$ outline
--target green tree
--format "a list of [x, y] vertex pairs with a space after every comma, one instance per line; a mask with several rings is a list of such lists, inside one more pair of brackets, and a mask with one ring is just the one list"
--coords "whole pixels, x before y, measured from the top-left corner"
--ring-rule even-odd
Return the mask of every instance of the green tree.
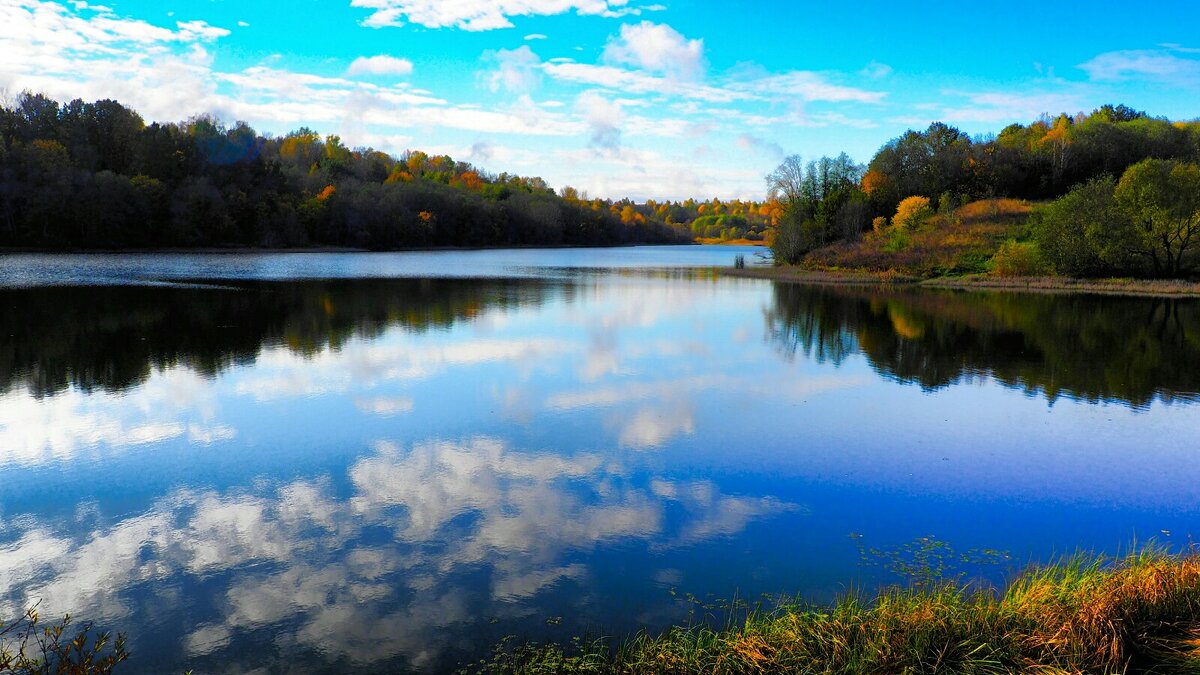
[[1114, 194], [1117, 183], [1110, 177], [1106, 176], [1078, 185], [1063, 197], [1035, 212], [1032, 222], [1032, 235], [1044, 260], [1058, 273], [1070, 276], [1086, 277], [1138, 272], [1141, 262], [1135, 257], [1140, 244], [1128, 217], [1117, 205]]
[[1131, 221], [1138, 238], [1138, 252], [1150, 259], [1155, 274], [1177, 277], [1187, 273], [1194, 264], [1194, 248], [1200, 237], [1200, 166], [1175, 160], [1146, 159], [1127, 169], [1116, 187], [1114, 195], [1118, 205]]
[[957, 193], [965, 191], [970, 182], [970, 163], [972, 152], [972, 143], [969, 137], [957, 128], [939, 122], [930, 125], [924, 132], [910, 131], [885, 145], [872, 160], [869, 167], [872, 173], [877, 172], [890, 179], [880, 184], [884, 189], [872, 191], [872, 196], [885, 211], [896, 206], [900, 199], [907, 195], [921, 195], [934, 198], [946, 191]]

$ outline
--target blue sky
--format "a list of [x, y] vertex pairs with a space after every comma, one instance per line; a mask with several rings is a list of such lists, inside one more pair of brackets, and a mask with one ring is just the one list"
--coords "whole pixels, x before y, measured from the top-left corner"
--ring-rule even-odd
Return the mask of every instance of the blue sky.
[[990, 132], [1049, 113], [1086, 111], [1104, 103], [1122, 103], [1175, 119], [1200, 118], [1200, 3], [1167, 1], [1143, 12], [1126, 3], [1092, 2], [1085, 11], [1067, 3], [1023, 7], [1012, 3], [858, 2], [851, 9], [817, 1], [742, 4], [693, 0], [300, 0], [286, 4], [261, 2], [113, 0], [99, 4], [50, 0], [0, 0], [0, 87], [10, 96], [27, 88], [60, 98], [117, 98], [153, 120], [178, 121], [204, 111], [276, 135], [304, 126], [397, 154], [411, 148], [452, 155], [491, 170], [542, 176], [554, 186], [573, 185], [595, 196], [618, 198], [762, 197], [764, 175], [788, 153], [811, 157], [845, 151], [861, 162], [902, 131], [941, 119], [972, 133]]

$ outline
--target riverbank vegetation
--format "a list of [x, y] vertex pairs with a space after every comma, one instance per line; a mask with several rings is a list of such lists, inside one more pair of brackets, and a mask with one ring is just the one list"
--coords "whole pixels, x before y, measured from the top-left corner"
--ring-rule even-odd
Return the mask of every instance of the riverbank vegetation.
[[505, 646], [477, 671], [489, 673], [808, 673], [860, 675], [864, 673], [1175, 673], [1200, 672], [1200, 559], [1195, 552], [1176, 557], [1157, 550], [1148, 550], [1117, 560], [1078, 558], [1021, 573], [1004, 591], [947, 582], [886, 589], [870, 600], [853, 591], [828, 608], [792, 600], [770, 611], [751, 612], [744, 620], [719, 628], [703, 624], [674, 628], [659, 635], [642, 635], [615, 647], [604, 640], [578, 641], [569, 647], [538, 645]]
[[363, 249], [544, 245], [596, 245], [691, 242], [697, 236], [722, 241], [748, 238], [759, 242], [772, 217], [766, 203], [727, 201], [645, 202], [592, 199], [570, 186], [556, 192], [540, 178], [490, 173], [469, 163], [412, 150], [397, 158], [370, 148], [347, 148], [338, 137], [303, 128], [280, 138], [261, 134], [242, 122], [231, 127], [204, 115], [181, 123], [146, 123], [138, 113], [112, 100], [60, 103], [44, 96], [27, 93], [0, 107], [0, 248], [83, 249], [255, 247], [278, 248], [325, 246]]
[[31, 608], [19, 619], [6, 623], [0, 622], [0, 674], [23, 675], [110, 675], [118, 665], [129, 658], [125, 636], [95, 630], [92, 624], [75, 625], [69, 615], [56, 622], [44, 623], [36, 608]]
[[885, 145], [867, 165], [856, 165], [845, 156], [804, 163], [797, 157], [790, 157], [766, 179], [780, 218], [771, 243], [777, 262], [815, 269], [887, 270], [922, 277], [988, 273], [1000, 276], [1141, 277], [1186, 278], [1200, 270], [1200, 122], [1171, 122], [1122, 106], [1105, 106], [1087, 114], [1048, 116], [1029, 125], [1013, 124], [994, 136], [973, 138], [950, 126], [936, 122], [924, 131], [910, 131]]

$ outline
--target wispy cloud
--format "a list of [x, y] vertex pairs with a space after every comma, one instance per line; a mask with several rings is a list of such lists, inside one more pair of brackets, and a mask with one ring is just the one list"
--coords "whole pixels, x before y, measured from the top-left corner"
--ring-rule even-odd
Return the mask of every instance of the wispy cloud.
[[885, 78], [891, 75], [893, 71], [892, 67], [886, 64], [875, 61], [871, 61], [863, 70], [859, 71], [860, 75], [873, 79], [880, 79]]
[[1112, 51], [1101, 54], [1079, 66], [1095, 82], [1116, 82], [1130, 80], [1147, 80], [1164, 83], [1191, 86], [1200, 85], [1200, 59], [1196, 55], [1196, 50], [1171, 45], [1158, 49]]
[[938, 106], [938, 114], [945, 121], [953, 123], [979, 122], [993, 124], [1031, 121], [1044, 114], [1075, 113], [1088, 106], [1082, 93], [1072, 92], [1023, 93], [1003, 91], [971, 92], [944, 91], [943, 95], [952, 101], [956, 99], [966, 99], [961, 103], [952, 102]]
[[737, 139], [737, 144], [739, 148], [748, 151], [758, 152], [775, 159], [783, 158], [785, 152], [781, 146], [777, 143], [770, 141], [748, 134], [740, 134]]
[[797, 99], [807, 102], [834, 102], [879, 103], [887, 97], [887, 92], [867, 90], [835, 83], [828, 74], [811, 71], [791, 71], [778, 74], [768, 74], [749, 80], [732, 82], [729, 86], [731, 90], [773, 99]]

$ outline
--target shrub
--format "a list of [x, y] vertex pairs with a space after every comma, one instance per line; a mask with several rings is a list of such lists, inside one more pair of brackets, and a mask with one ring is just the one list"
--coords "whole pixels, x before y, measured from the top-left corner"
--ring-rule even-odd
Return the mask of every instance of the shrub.
[[887, 217], [881, 216], [873, 219], [872, 224], [873, 231], [876, 233], [880, 233], [888, 227], [889, 222]]
[[1011, 239], [1003, 244], [992, 259], [992, 273], [997, 276], [1006, 277], [1039, 276], [1045, 274], [1046, 268], [1035, 243], [1020, 243]]
[[934, 214], [929, 198], [918, 196], [913, 196], [900, 201], [893, 223], [898, 227], [904, 229], [914, 229]]

